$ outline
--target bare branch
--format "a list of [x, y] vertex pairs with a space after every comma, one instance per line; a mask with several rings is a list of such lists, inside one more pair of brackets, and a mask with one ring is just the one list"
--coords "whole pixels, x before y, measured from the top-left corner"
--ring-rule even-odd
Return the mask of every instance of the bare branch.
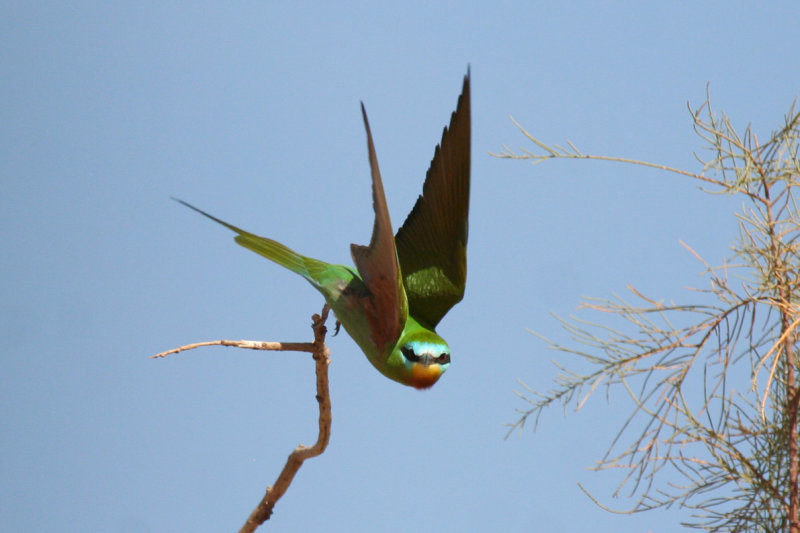
[[194, 343], [186, 345], [151, 356], [151, 358], [162, 358], [169, 355], [205, 346], [229, 346], [246, 349], [276, 351], [299, 351], [312, 353], [315, 362], [316, 382], [316, 399], [319, 405], [318, 434], [316, 443], [310, 447], [300, 444], [290, 454], [274, 485], [268, 487], [265, 494], [239, 531], [243, 533], [252, 533], [272, 515], [275, 504], [285, 494], [296, 474], [305, 460], [321, 455], [325, 450], [329, 442], [332, 422], [331, 405], [328, 378], [328, 366], [330, 362], [330, 352], [325, 343], [326, 329], [325, 325], [330, 309], [326, 304], [321, 313], [313, 315], [314, 342], [308, 343], [290, 343], [238, 340], [222, 340]]
[[202, 347], [213, 346], [220, 346], [235, 347], [245, 349], [273, 351], [300, 351], [313, 353], [315, 349], [313, 343], [302, 343], [292, 342], [288, 343], [244, 340], [228, 340], [222, 339], [220, 340], [201, 342], [184, 345], [179, 347], [150, 356], [150, 358], [163, 358], [170, 355]]
[[274, 506], [287, 490], [297, 472], [305, 460], [322, 454], [328, 445], [331, 429], [331, 405], [328, 381], [328, 370], [330, 351], [324, 343], [327, 330], [324, 324], [328, 316], [329, 308], [327, 304], [320, 315], [314, 315], [313, 331], [315, 336], [313, 354], [316, 370], [316, 398], [319, 405], [319, 433], [316, 443], [310, 447], [300, 445], [292, 451], [274, 485], [268, 487], [264, 496], [240, 530], [240, 533], [250, 533], [272, 516]]

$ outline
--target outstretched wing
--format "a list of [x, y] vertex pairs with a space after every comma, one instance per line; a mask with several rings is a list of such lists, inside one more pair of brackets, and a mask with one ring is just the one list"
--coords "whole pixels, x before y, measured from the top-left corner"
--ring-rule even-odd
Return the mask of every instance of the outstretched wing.
[[372, 236], [369, 246], [351, 244], [351, 253], [355, 264], [369, 292], [365, 305], [373, 340], [380, 350], [388, 356], [390, 351], [403, 331], [408, 314], [408, 306], [403, 286], [388, 209], [367, 116], [362, 102], [361, 108], [367, 136], [368, 151], [372, 180], [373, 204], [375, 219]]
[[441, 142], [436, 148], [423, 188], [423, 192], [395, 238], [396, 246], [408, 301], [410, 315], [432, 329], [450, 309], [463, 298], [466, 280], [466, 248], [467, 244], [470, 176], [471, 125], [470, 100], [470, 75], [468, 70], [455, 112], [451, 116], [449, 127], [444, 128]]

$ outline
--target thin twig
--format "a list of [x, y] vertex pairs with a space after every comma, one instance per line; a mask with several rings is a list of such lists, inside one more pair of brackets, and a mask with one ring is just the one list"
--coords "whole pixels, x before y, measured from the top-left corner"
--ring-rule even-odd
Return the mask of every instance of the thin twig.
[[324, 342], [327, 330], [324, 324], [330, 308], [326, 305], [321, 315], [314, 315], [313, 331], [315, 335], [313, 355], [316, 369], [316, 396], [319, 406], [319, 431], [317, 442], [311, 447], [300, 445], [292, 451], [284, 467], [274, 485], [268, 487], [264, 496], [249, 516], [239, 533], [249, 533], [254, 531], [257, 527], [270, 518], [275, 504], [285, 493], [297, 472], [305, 460], [322, 454], [328, 445], [331, 429], [331, 405], [328, 382], [328, 369], [330, 352]]
[[[575, 346], [544, 340], [555, 350], [581, 358], [592, 369], [578, 372], [558, 362], [554, 388], [543, 393], [529, 387], [521, 397], [531, 405], [510, 428], [521, 428], [530, 416], [535, 426], [543, 409], [555, 404], [576, 402], [578, 408], [603, 385], [607, 391], [620, 384], [630, 396], [634, 407], [595, 469], [627, 469], [614, 496], [627, 484], [637, 499], [630, 513], [678, 504], [700, 512], [684, 525], [715, 531], [769, 530], [800, 533], [800, 363], [800, 306], [800, 214], [794, 193], [800, 182], [800, 115], [792, 106], [785, 126], [763, 144], [749, 127], [739, 136], [725, 115], [715, 116], [708, 98], [692, 115], [695, 131], [714, 152], [708, 160], [695, 156], [703, 166], [700, 174], [632, 159], [585, 154], [569, 142], [569, 149], [543, 143], [511, 119], [539, 153], [523, 148], [518, 154], [506, 147], [494, 157], [539, 162], [551, 159], [585, 159], [620, 162], [673, 172], [720, 188], [701, 191], [743, 195], [749, 202], [737, 216], [740, 236], [732, 248], [738, 261], [714, 268], [682, 240], [680, 244], [704, 264], [711, 287], [696, 292], [715, 296], [718, 304], [667, 305], [628, 286], [629, 290], [648, 305], [635, 307], [618, 298], [611, 300], [584, 299], [578, 307], [605, 314], [600, 323], [577, 317], [559, 319]], [[686, 483], [670, 482], [659, 488], [655, 479], [664, 468], [672, 468]], [[741, 284], [728, 278], [731, 265], [741, 269]], [[739, 392], [744, 377], [749, 376], [749, 392]], [[611, 510], [582, 488], [602, 509]], [[766, 383], [762, 394], [758, 383], [766, 374]], [[643, 422], [641, 430], [633, 423], [636, 418]]]
[[274, 485], [268, 487], [264, 496], [255, 508], [239, 531], [241, 533], [252, 533], [271, 516], [276, 503], [287, 491], [294, 477], [305, 460], [322, 454], [327, 447], [330, 437], [332, 420], [328, 376], [328, 366], [330, 362], [330, 352], [324, 342], [327, 331], [325, 324], [330, 309], [326, 304], [321, 313], [313, 315], [314, 342], [308, 343], [289, 343], [243, 340], [221, 340], [193, 343], [153, 355], [151, 358], [161, 358], [184, 351], [207, 346], [230, 346], [246, 349], [276, 351], [299, 351], [312, 353], [315, 362], [316, 378], [316, 399], [319, 405], [318, 434], [316, 443], [310, 447], [300, 444], [290, 454]]
[[222, 340], [209, 341], [194, 343], [185, 345], [150, 356], [150, 358], [163, 358], [170, 355], [202, 347], [211, 346], [225, 346], [246, 349], [272, 351], [300, 351], [314, 353], [315, 348], [313, 343], [304, 343], [292, 342], [288, 343], [244, 340], [232, 340], [220, 339]]

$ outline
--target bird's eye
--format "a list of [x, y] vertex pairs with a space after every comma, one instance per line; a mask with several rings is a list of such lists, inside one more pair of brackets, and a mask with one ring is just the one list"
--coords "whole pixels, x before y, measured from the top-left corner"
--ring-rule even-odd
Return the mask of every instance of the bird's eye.
[[430, 364], [434, 363], [442, 365], [450, 364], [450, 353], [446, 352], [441, 352], [438, 356], [434, 356], [428, 353], [418, 354], [415, 352], [413, 346], [409, 345], [401, 347], [401, 351], [407, 360], [412, 363], [417, 363]]
[[415, 354], [413, 347], [409, 346], [405, 346], [401, 348], [401, 351], [408, 361], [413, 362], [418, 362], [421, 358]]

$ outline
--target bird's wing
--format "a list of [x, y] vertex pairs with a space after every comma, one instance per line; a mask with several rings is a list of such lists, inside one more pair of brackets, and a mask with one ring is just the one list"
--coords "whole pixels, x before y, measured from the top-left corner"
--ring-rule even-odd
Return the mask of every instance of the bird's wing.
[[372, 236], [369, 246], [351, 244], [351, 253], [355, 264], [369, 292], [365, 305], [373, 339], [379, 349], [388, 354], [402, 333], [408, 314], [408, 305], [398, 262], [393, 233], [374, 146], [365, 110], [362, 102], [362, 113], [367, 136], [368, 153], [372, 179], [373, 205], [375, 216]]
[[420, 196], [395, 238], [397, 252], [407, 294], [410, 316], [433, 328], [450, 309], [463, 298], [466, 280], [466, 248], [467, 244], [470, 176], [471, 125], [470, 98], [470, 71], [464, 78], [462, 91], [448, 127], [444, 128], [441, 143], [437, 146]]

